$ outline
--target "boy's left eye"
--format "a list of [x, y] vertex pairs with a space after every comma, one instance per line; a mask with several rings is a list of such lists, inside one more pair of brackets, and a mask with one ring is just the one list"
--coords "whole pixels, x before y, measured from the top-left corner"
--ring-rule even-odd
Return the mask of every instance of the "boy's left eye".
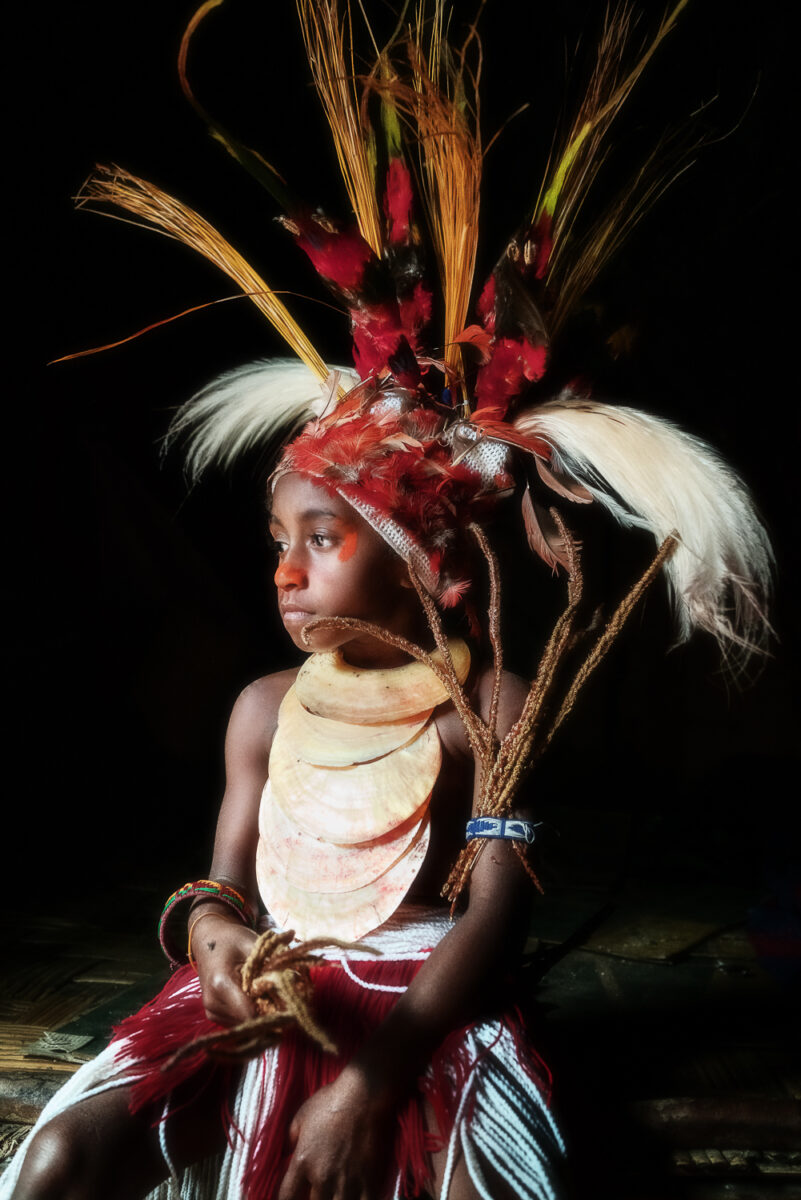
[[319, 547], [324, 547], [332, 545], [334, 540], [333, 536], [328, 533], [315, 533], [311, 535], [311, 541], [314, 546]]

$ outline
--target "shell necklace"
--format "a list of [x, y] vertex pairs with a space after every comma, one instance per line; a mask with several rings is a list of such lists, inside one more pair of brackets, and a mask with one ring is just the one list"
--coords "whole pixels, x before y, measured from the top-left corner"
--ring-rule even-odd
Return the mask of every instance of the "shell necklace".
[[[429, 667], [416, 662], [394, 669], [367, 670], [351, 667], [336, 651], [310, 656], [281, 704], [270, 759], [269, 777], [260, 804], [257, 876], [263, 901], [278, 923], [303, 938], [328, 935], [354, 941], [383, 923], [401, 903], [422, 867], [430, 837], [429, 800], [441, 766], [441, 748], [432, 713], [449, 695]], [[466, 679], [470, 665], [470, 651], [462, 640], [453, 640], [449, 646], [461, 683]]]

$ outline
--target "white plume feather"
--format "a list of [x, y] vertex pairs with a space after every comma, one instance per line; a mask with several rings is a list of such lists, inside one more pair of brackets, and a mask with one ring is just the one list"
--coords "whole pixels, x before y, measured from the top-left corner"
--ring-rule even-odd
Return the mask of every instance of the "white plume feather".
[[584, 400], [569, 393], [519, 414], [514, 423], [519, 432], [545, 440], [553, 449], [554, 465], [581, 483], [624, 525], [648, 529], [660, 544], [672, 531], [677, 533], [681, 543], [665, 567], [679, 627], [679, 641], [685, 641], [696, 626], [713, 634], [725, 655], [736, 647], [744, 658], [763, 647], [771, 631], [763, 609], [770, 590], [773, 556], [768, 538], [744, 483], [708, 444], [663, 419], [632, 409]]
[[[178, 440], [185, 442], [184, 454], [187, 474], [194, 484], [211, 465], [227, 469], [242, 455], [252, 450], [270, 445], [302, 422], [320, 415], [330, 401], [332, 392], [307, 365], [297, 359], [276, 359], [251, 363], [223, 374], [198, 393], [179, 409], [172, 421], [165, 439], [165, 449]], [[341, 367], [344, 386], [349, 387], [358, 381], [352, 373]]]

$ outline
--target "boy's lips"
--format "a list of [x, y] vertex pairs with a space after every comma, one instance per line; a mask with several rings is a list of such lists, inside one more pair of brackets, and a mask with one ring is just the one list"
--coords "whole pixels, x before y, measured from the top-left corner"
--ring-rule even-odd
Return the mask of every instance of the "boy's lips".
[[316, 616], [314, 613], [296, 606], [281, 606], [281, 613], [282, 619], [285, 625], [302, 625], [307, 623]]

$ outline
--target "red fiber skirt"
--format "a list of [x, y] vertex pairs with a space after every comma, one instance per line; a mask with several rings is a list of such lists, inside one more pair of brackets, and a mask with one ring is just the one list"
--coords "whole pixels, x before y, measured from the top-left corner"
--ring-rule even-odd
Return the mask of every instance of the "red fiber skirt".
[[[245, 1075], [245, 1068], [212, 1061], [203, 1049], [171, 1065], [176, 1050], [219, 1027], [205, 1017], [197, 974], [189, 965], [178, 969], [158, 996], [114, 1030], [118, 1065], [123, 1070], [134, 1068], [132, 1111], [156, 1104], [166, 1120], [165, 1135], [169, 1141], [169, 1098], [177, 1087], [196, 1077], [200, 1088], [218, 1088], [221, 1116], [230, 1148], [242, 1137], [248, 1142], [241, 1193], [247, 1200], [259, 1200], [276, 1195], [290, 1157], [287, 1137], [290, 1123], [303, 1102], [337, 1076], [397, 1001], [401, 992], [379, 990], [385, 988], [405, 989], [418, 972], [431, 946], [415, 956], [348, 959], [348, 969], [362, 982], [355, 982], [339, 960], [323, 959], [312, 970], [315, 1018], [340, 1049], [337, 1054], [325, 1053], [299, 1031], [287, 1034], [278, 1045], [261, 1056], [261, 1068], [246, 1123], [238, 1119], [228, 1100], [237, 1074]], [[417, 1090], [398, 1113], [394, 1160], [398, 1195], [412, 1198], [427, 1188], [431, 1175], [430, 1153], [444, 1146], [461, 1103], [463, 1117], [469, 1120], [462, 1096], [476, 1065], [477, 1052], [468, 1048], [470, 1027], [454, 1032], [438, 1050]], [[518, 1011], [513, 1008], [496, 1021], [499, 1036], [513, 1037], [519, 1066], [549, 1105], [551, 1077], [541, 1059], [531, 1048]], [[425, 1118], [426, 1101], [436, 1117], [436, 1131], [429, 1130]], [[253, 1065], [248, 1069], [253, 1093]]]

